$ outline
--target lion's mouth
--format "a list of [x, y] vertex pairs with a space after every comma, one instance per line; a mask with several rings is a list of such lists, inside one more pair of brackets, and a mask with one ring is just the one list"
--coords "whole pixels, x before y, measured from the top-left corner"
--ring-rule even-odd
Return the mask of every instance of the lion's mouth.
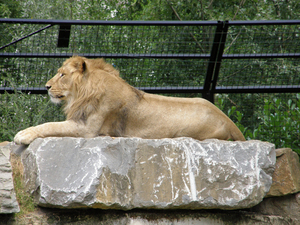
[[60, 104], [63, 99], [62, 98], [66, 97], [63, 95], [55, 95], [55, 96], [50, 93], [49, 92], [50, 99], [51, 97], [51, 102], [55, 103], [56, 104]]
[[49, 96], [52, 98], [56, 99], [60, 99], [66, 96], [62, 95], [55, 95], [55, 96], [50, 93], [49, 92]]

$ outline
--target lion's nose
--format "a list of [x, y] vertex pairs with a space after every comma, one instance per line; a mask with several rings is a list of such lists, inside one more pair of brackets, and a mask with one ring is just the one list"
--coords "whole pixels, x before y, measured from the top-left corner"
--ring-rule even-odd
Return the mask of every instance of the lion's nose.
[[49, 90], [51, 87], [52, 86], [46, 85], [47, 90]]

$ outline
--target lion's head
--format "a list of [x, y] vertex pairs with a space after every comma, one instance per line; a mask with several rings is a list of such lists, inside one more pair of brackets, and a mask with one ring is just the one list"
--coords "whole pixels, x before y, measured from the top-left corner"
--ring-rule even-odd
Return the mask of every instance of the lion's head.
[[69, 60], [65, 61], [65, 62], [61, 68], [59, 68], [56, 75], [46, 83], [46, 88], [48, 89], [48, 93], [53, 103], [59, 103], [63, 100], [68, 101], [72, 96], [72, 92], [74, 84], [75, 79], [73, 78], [78, 78], [82, 73], [85, 69], [85, 63], [83, 60], [80, 64], [78, 59], [77, 64], [71, 63], [73, 62]]
[[96, 108], [100, 97], [101, 87], [101, 79], [105, 76], [114, 76], [119, 78], [119, 72], [111, 65], [107, 63], [102, 59], [89, 59], [78, 56], [73, 56], [65, 61], [58, 71], [56, 75], [46, 83], [46, 88], [48, 89], [48, 93], [53, 103], [58, 103], [65, 102], [64, 110], [68, 118], [78, 119], [84, 117]]

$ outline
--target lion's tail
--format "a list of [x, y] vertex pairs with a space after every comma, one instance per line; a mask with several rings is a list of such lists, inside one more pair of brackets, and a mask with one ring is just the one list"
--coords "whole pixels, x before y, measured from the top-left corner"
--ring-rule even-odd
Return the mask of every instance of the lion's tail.
[[240, 130], [236, 127], [237, 128], [232, 131], [231, 132], [231, 136], [234, 141], [246, 141], [245, 137], [244, 136]]

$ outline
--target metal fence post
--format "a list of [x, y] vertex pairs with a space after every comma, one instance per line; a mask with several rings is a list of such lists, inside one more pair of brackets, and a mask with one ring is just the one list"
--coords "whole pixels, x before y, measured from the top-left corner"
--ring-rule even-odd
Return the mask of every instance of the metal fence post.
[[214, 39], [208, 64], [206, 76], [204, 84], [203, 93], [202, 97], [208, 100], [213, 103], [214, 103], [214, 98], [215, 90], [220, 68], [226, 40], [228, 28], [228, 21], [218, 21], [218, 24], [216, 28]]

